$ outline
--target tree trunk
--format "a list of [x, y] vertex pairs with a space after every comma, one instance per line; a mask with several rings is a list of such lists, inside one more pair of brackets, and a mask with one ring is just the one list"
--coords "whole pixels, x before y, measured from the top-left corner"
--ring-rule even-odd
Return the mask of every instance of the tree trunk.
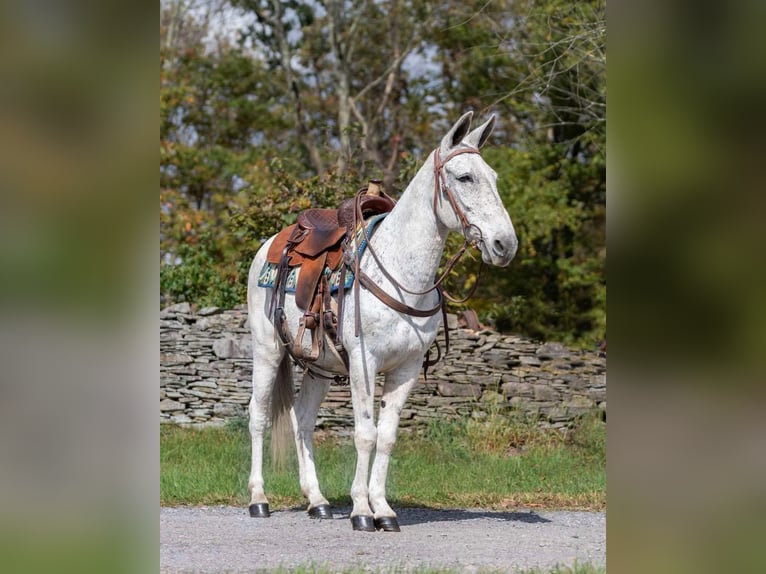
[[294, 106], [296, 126], [299, 136], [300, 143], [308, 153], [310, 161], [317, 174], [324, 173], [324, 165], [316, 145], [310, 136], [310, 132], [306, 124], [303, 109], [300, 89], [291, 63], [292, 55], [283, 22], [283, 7], [280, 0], [272, 0], [274, 15], [272, 25], [279, 46], [280, 62], [285, 74], [288, 90]]

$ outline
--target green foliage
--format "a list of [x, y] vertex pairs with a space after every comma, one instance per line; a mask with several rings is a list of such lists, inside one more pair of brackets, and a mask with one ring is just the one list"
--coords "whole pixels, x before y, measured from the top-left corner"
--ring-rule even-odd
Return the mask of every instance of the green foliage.
[[[214, 49], [203, 44], [203, 20], [179, 21], [173, 41], [167, 30], [174, 1], [163, 4], [160, 109], [160, 252], [162, 304], [178, 301], [226, 306], [245, 302], [248, 268], [258, 247], [272, 234], [295, 221], [298, 212], [309, 205], [333, 206], [350, 196], [370, 178], [382, 178], [393, 195], [404, 189], [449, 122], [467, 109], [498, 113], [500, 122], [483, 155], [499, 174], [498, 188], [516, 227], [521, 247], [509, 269], [486, 269], [475, 297], [466, 305], [451, 305], [454, 312], [470, 306], [499, 330], [590, 347], [606, 338], [605, 222], [606, 212], [606, 104], [605, 5], [603, 0], [424, 2], [348, 2], [342, 14], [332, 14], [309, 2], [272, 3], [259, 0], [239, 0], [233, 4], [254, 16], [257, 24], [243, 31], [236, 47], [220, 41]], [[449, 279], [448, 291], [458, 297], [477, 283], [478, 257], [465, 257]], [[460, 237], [450, 237], [446, 256], [459, 249]]]
[[172, 265], [162, 265], [160, 271], [160, 290], [171, 301], [192, 301], [201, 305], [213, 305], [229, 308], [242, 302], [244, 295], [244, 287], [239, 280], [240, 275], [239, 270], [224, 262], [219, 245], [214, 241], [211, 233], [206, 230], [201, 232], [195, 244], [183, 243], [179, 244], [176, 255], [181, 259], [181, 263]]
[[[450, 100], [479, 108], [490, 106], [516, 121], [504, 123], [496, 137], [511, 145], [487, 147], [483, 155], [499, 174], [498, 188], [514, 222], [520, 242], [518, 257], [509, 270], [487, 269], [476, 297], [471, 303], [484, 319], [502, 331], [514, 331], [540, 339], [554, 339], [590, 347], [606, 337], [605, 224], [606, 182], [605, 143], [606, 108], [605, 49], [605, 7], [603, 1], [569, 2], [562, 0], [546, 0], [542, 2], [445, 2], [436, 12], [437, 23], [433, 36]], [[476, 263], [468, 263], [456, 269], [456, 291], [466, 290], [475, 279]]]
[[515, 150], [511, 148], [486, 150], [487, 160], [498, 168], [499, 189], [514, 220], [519, 240], [518, 273], [508, 273], [491, 269], [489, 275], [494, 297], [485, 299], [483, 310], [492, 317], [500, 330], [511, 330], [525, 333], [539, 339], [561, 339], [568, 343], [594, 344], [605, 337], [605, 211], [597, 196], [603, 196], [605, 166], [594, 160], [588, 163], [554, 154], [555, 148], [546, 147], [546, 153]]
[[[251, 238], [258, 242], [257, 246], [272, 235], [288, 225], [295, 223], [298, 213], [312, 206], [329, 206], [336, 205], [355, 194], [359, 185], [357, 175], [351, 171], [339, 176], [332, 172], [309, 178], [296, 178], [285, 163], [274, 159], [265, 171], [271, 179], [267, 182], [255, 182], [241, 193], [247, 197], [238, 208], [231, 210], [230, 228], [237, 237]], [[258, 188], [259, 183], [263, 186]]]

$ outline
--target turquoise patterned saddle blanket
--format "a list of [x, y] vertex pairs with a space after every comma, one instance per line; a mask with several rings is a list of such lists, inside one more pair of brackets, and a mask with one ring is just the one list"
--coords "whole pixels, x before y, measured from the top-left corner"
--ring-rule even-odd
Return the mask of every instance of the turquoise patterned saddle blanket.
[[[266, 288], [272, 288], [275, 282], [278, 270], [278, 264], [266, 262], [259, 273], [258, 286]], [[339, 288], [341, 268], [333, 272], [326, 266], [323, 273], [327, 277], [331, 293], [337, 292]], [[290, 293], [294, 293], [296, 289], [300, 266], [290, 268], [285, 284], [285, 292]], [[369, 218], [366, 223], [369, 234], [371, 236], [377, 224], [389, 214], [387, 213], [382, 213]], [[356, 237], [360, 258], [367, 246], [367, 238], [361, 228], [357, 233]], [[345, 291], [353, 286], [354, 276], [352, 269], [347, 268], [343, 288]]]

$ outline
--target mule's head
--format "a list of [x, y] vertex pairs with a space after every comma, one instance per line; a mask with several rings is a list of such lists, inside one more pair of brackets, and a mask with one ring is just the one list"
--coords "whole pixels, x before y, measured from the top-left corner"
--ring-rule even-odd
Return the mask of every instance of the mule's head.
[[447, 229], [463, 233], [467, 239], [474, 240], [481, 251], [483, 260], [487, 263], [499, 266], [507, 266], [516, 254], [518, 243], [513, 225], [497, 191], [497, 174], [482, 158], [478, 151], [491, 134], [495, 121], [495, 115], [469, 134], [472, 112], [468, 112], [461, 117], [444, 137], [439, 147], [434, 153], [435, 187], [434, 207], [437, 218]]

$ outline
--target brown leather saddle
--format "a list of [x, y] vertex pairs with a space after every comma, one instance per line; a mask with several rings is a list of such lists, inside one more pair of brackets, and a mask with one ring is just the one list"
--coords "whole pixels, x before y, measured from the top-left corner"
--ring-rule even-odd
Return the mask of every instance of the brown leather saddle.
[[[283, 229], [274, 239], [267, 254], [267, 262], [277, 265], [278, 270], [274, 286], [275, 291], [270, 312], [274, 320], [276, 330], [294, 361], [305, 368], [307, 361], [316, 361], [323, 347], [325, 335], [334, 341], [336, 349], [347, 364], [347, 358], [342, 350], [339, 321], [342, 317], [343, 287], [345, 280], [344, 252], [362, 219], [391, 211], [396, 202], [381, 190], [379, 181], [374, 180], [354, 197], [346, 200], [336, 209], [311, 208], [300, 213], [295, 224]], [[295, 303], [304, 313], [300, 320], [296, 338], [292, 339], [284, 313], [285, 280], [293, 267], [300, 267], [295, 293]], [[336, 311], [333, 306], [326, 269], [332, 272], [340, 270], [341, 277]], [[308, 357], [303, 353], [302, 341], [306, 328], [311, 332], [312, 350]]]

